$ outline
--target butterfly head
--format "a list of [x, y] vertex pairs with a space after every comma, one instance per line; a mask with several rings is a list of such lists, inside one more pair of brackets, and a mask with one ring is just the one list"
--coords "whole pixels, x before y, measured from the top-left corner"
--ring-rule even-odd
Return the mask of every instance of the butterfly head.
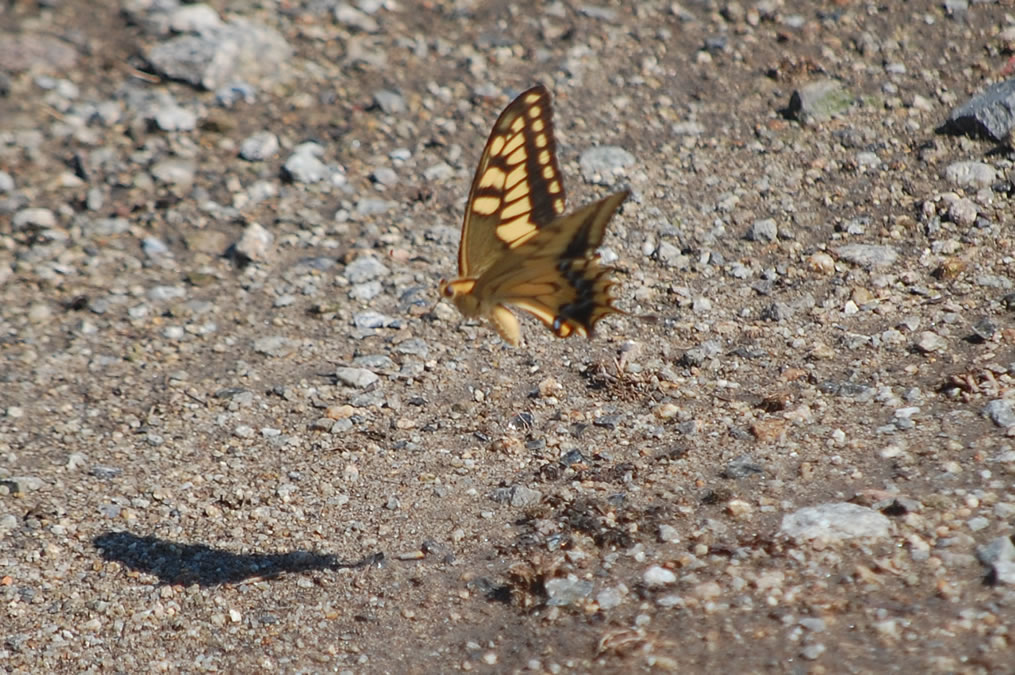
[[476, 283], [475, 279], [461, 278], [450, 280], [442, 279], [439, 286], [440, 297], [451, 300], [465, 317], [476, 317], [479, 312], [479, 298], [472, 293]]

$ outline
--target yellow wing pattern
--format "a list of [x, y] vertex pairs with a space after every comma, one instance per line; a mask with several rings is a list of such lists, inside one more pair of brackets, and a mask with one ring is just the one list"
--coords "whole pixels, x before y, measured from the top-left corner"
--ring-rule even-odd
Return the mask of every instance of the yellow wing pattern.
[[537, 229], [553, 221], [565, 208], [565, 194], [557, 161], [549, 92], [542, 86], [536, 86], [522, 93], [503, 111], [496, 122], [482, 154], [471, 188], [463, 224], [459, 258], [459, 275], [463, 277], [478, 275], [506, 249], [519, 246], [531, 237]]
[[617, 310], [612, 304], [610, 269], [601, 265], [595, 252], [602, 241], [607, 223], [629, 193], [619, 192], [564, 216], [565, 198], [553, 134], [549, 93], [540, 85], [523, 92], [501, 113], [487, 142], [474, 179], [466, 209], [459, 252], [459, 277], [441, 284], [441, 294], [452, 300], [465, 317], [488, 317], [506, 342], [517, 346], [521, 341], [521, 327], [508, 305], [530, 312], [561, 338], [576, 334], [589, 337], [599, 319]]

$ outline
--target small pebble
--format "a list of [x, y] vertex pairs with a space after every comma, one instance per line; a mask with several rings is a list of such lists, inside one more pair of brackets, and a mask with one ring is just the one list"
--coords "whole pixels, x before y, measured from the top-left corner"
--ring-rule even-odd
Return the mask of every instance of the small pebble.
[[584, 151], [579, 158], [579, 165], [583, 178], [588, 182], [593, 184], [610, 186], [615, 184], [615, 179], [618, 174], [622, 173], [625, 168], [635, 164], [636, 160], [634, 156], [622, 148], [615, 146], [600, 146]]
[[239, 153], [240, 157], [248, 161], [263, 161], [275, 155], [279, 149], [279, 144], [278, 137], [273, 133], [269, 131], [260, 131], [245, 139], [241, 144]]
[[657, 565], [653, 565], [646, 570], [643, 575], [643, 581], [647, 587], [655, 587], [667, 585], [676, 582], [676, 575], [670, 570]]

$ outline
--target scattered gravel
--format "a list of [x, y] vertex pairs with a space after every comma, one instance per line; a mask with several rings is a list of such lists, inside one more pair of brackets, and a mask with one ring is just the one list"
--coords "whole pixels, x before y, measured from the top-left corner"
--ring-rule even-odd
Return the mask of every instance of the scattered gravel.
[[[993, 2], [835, 3], [834, 12], [807, 2], [530, 4], [460, 3], [444, 12], [380, 0], [248, 5], [132, 1], [13, 3], [14, 28], [0, 28], [0, 354], [0, 660], [9, 671], [440, 672], [762, 672], [786, 662], [817, 672], [1009, 672], [1015, 568], [1015, 415], [1013, 343], [1011, 25]], [[436, 302], [439, 279], [457, 275], [457, 246], [466, 195], [487, 134], [511, 95], [540, 80], [552, 89], [561, 173], [572, 209], [625, 187], [632, 194], [609, 225], [599, 260], [615, 268], [617, 313], [602, 321], [592, 339], [556, 340], [538, 319], [523, 318], [524, 348], [508, 349], [490, 326]]]

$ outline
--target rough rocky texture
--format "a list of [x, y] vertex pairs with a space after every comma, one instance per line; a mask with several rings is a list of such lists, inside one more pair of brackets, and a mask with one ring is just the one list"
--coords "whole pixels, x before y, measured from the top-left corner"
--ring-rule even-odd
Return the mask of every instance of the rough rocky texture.
[[[997, 2], [841, 2], [322, 2], [192, 3], [6, 2], [0, 23], [0, 668], [13, 672], [690, 672], [1011, 672], [1015, 594], [1011, 539], [1015, 510], [1012, 155], [978, 138], [937, 134], [953, 109], [1006, 76], [1011, 28]], [[510, 97], [539, 80], [553, 91], [561, 164], [572, 208], [626, 186], [633, 192], [610, 226], [602, 257], [618, 267], [618, 305], [630, 313], [604, 319], [594, 339], [557, 340], [537, 321], [525, 319], [526, 348], [508, 349], [488, 325], [464, 320], [447, 302], [434, 306], [439, 279], [454, 275], [463, 203], [488, 130]], [[852, 102], [801, 124], [788, 112], [792, 93], [830, 78]]]

